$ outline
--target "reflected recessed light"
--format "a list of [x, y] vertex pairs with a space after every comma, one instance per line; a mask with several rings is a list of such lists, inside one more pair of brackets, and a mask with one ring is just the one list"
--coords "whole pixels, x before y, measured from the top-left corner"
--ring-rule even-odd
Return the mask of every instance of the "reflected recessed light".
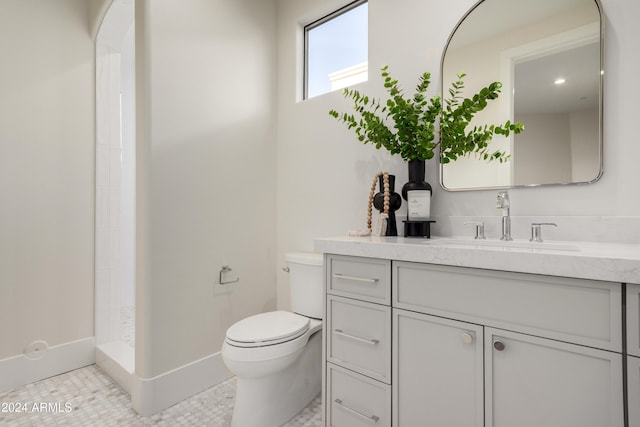
[[561, 85], [565, 83], [567, 81], [563, 78], [559, 78], [554, 81], [555, 86], [556, 85]]

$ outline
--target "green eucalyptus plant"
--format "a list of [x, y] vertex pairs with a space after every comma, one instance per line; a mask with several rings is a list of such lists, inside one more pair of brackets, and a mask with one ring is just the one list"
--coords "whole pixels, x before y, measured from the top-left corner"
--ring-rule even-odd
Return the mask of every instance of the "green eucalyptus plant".
[[[427, 98], [426, 93], [430, 83], [431, 74], [427, 71], [421, 75], [413, 97], [405, 97], [397, 80], [391, 77], [385, 64], [381, 70], [385, 88], [390, 96], [383, 104], [381, 100], [368, 97], [356, 90], [345, 88], [342, 95], [354, 101], [355, 114], [340, 113], [333, 109], [328, 113], [354, 130], [358, 140], [364, 143], [373, 143], [378, 150], [383, 147], [393, 155], [398, 154], [405, 160], [427, 160], [433, 158], [438, 147], [440, 163], [448, 163], [470, 153], [476, 153], [481, 159], [489, 161], [496, 160], [503, 162], [510, 157], [502, 150], [491, 151], [489, 145], [494, 134], [509, 136], [510, 132], [517, 134], [524, 130], [524, 124], [507, 122], [501, 125], [482, 125], [467, 129], [475, 114], [483, 110], [489, 101], [498, 98], [502, 85], [498, 82], [491, 83], [470, 98], [463, 98], [461, 94], [464, 87], [464, 73], [460, 73], [449, 91], [450, 96], [443, 105], [439, 95]], [[436, 136], [436, 125], [439, 119], [439, 140]]]

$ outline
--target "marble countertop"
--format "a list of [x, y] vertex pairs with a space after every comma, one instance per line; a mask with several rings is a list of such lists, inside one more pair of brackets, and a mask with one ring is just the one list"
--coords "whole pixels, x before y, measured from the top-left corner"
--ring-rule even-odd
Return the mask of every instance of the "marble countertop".
[[525, 240], [504, 243], [497, 240], [476, 241], [472, 239], [440, 237], [425, 238], [383, 237], [335, 237], [314, 239], [316, 252], [365, 257], [368, 257], [466, 267], [598, 280], [640, 284], [640, 244], [546, 241], [541, 243], [531, 243]]

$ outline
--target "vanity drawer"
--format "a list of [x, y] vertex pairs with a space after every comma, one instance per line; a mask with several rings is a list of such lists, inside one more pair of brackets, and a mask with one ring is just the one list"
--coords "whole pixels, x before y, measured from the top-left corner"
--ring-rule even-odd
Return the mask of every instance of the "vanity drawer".
[[394, 262], [393, 279], [394, 307], [402, 308], [426, 313], [550, 338], [618, 352], [622, 352], [621, 319], [621, 285], [617, 283], [485, 270], [403, 262]]
[[343, 256], [328, 255], [326, 261], [326, 273], [327, 293], [360, 299], [381, 304], [390, 305], [390, 298], [391, 260]]
[[628, 353], [637, 357], [640, 357], [640, 285], [632, 284], [627, 284], [627, 293], [626, 297], [627, 307], [627, 349]]
[[391, 380], [391, 307], [383, 306], [336, 296], [329, 296], [327, 300], [327, 312], [328, 316], [327, 329], [327, 360], [389, 384]]
[[391, 410], [391, 387], [387, 385], [329, 363], [327, 367], [327, 381], [328, 397], [326, 407], [326, 426], [331, 427], [351, 427], [390, 426]]

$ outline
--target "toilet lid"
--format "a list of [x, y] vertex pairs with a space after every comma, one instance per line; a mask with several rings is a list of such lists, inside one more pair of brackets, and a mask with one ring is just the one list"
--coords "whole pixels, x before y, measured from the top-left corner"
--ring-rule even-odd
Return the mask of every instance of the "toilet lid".
[[228, 341], [232, 341], [235, 345], [247, 347], [252, 346], [260, 346], [277, 344], [283, 342], [293, 339], [301, 335], [309, 329], [309, 319], [303, 316], [294, 313], [282, 311], [275, 311], [255, 315], [241, 320], [233, 325], [227, 330], [226, 337]]

